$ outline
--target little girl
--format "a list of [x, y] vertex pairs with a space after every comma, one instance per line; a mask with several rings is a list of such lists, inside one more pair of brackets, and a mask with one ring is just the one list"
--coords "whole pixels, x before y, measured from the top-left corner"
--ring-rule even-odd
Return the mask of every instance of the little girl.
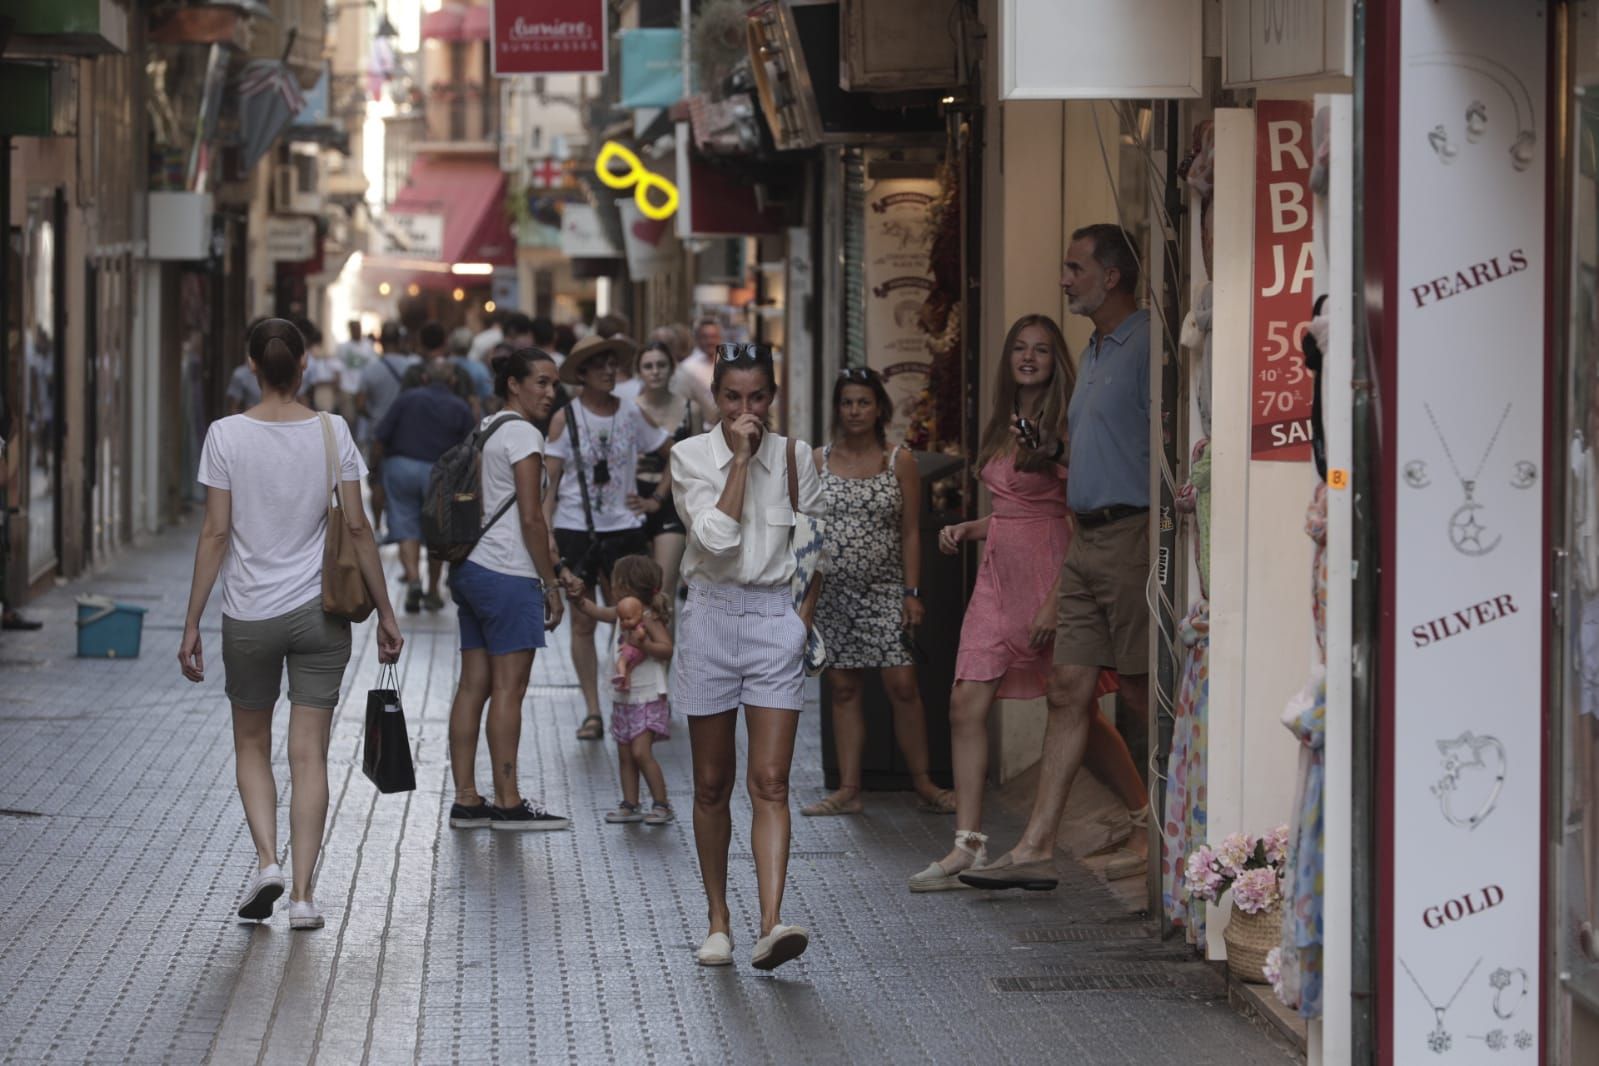
[[[668, 627], [670, 606], [662, 589], [663, 573], [660, 566], [647, 555], [627, 555], [617, 561], [611, 574], [610, 595], [618, 604], [630, 597], [644, 604], [642, 641], [635, 644], [645, 656], [625, 675], [625, 686], [614, 690], [611, 732], [618, 746], [621, 784], [623, 797], [618, 807], [604, 816], [607, 823], [638, 823], [665, 825], [676, 819], [668, 798], [663, 774], [651, 750], [656, 739], [668, 740], [670, 712], [666, 663], [671, 659], [673, 644]], [[574, 608], [598, 622], [613, 623], [612, 654], [614, 661], [626, 636], [616, 608], [598, 605], [586, 597], [578, 597]], [[639, 774], [649, 785], [653, 800], [651, 812], [643, 814], [639, 801]]]

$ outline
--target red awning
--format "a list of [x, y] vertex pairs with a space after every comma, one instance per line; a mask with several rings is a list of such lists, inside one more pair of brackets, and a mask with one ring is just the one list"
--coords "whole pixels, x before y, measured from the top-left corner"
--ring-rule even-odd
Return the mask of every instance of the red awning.
[[425, 287], [443, 289], [487, 282], [483, 274], [460, 275], [451, 269], [458, 264], [488, 264], [492, 266], [515, 266], [516, 246], [504, 208], [506, 177], [494, 160], [477, 159], [418, 158], [413, 162], [408, 182], [389, 205], [386, 215], [434, 215], [443, 217], [443, 233], [437, 261], [429, 257], [433, 269], [419, 269], [415, 257], [373, 255], [365, 260], [372, 268], [389, 274], [402, 273]]
[[421, 35], [423, 39], [432, 39], [448, 41], [455, 41], [463, 39], [462, 30], [465, 14], [464, 9], [456, 5], [447, 5], [439, 10], [427, 13], [422, 17]]
[[462, 26], [462, 39], [470, 41], [487, 41], [490, 37], [490, 8], [486, 3], [467, 7]]
[[423, 15], [421, 35], [424, 39], [433, 39], [445, 41], [474, 41], [487, 40], [490, 35], [490, 9], [486, 3], [479, 5], [448, 4], [439, 10]]

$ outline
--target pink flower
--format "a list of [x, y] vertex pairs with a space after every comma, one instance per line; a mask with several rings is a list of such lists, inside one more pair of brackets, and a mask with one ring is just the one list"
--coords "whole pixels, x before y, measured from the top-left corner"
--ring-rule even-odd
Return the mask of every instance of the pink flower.
[[1280, 896], [1276, 872], [1268, 867], [1244, 871], [1233, 883], [1233, 901], [1243, 913], [1258, 914], [1268, 909], [1280, 900]]
[[1282, 976], [1281, 965], [1281, 959], [1282, 951], [1280, 946], [1271, 948], [1265, 958], [1262, 969], [1263, 975], [1276, 992], [1280, 993]]
[[1185, 872], [1185, 884], [1191, 895], [1200, 900], [1214, 902], [1225, 888], [1222, 878], [1215, 869], [1216, 859], [1214, 853], [1207, 846], [1201, 846], [1190, 855], [1187, 861]]
[[1235, 878], [1241, 873], [1255, 850], [1255, 840], [1244, 833], [1234, 833], [1227, 836], [1216, 853], [1220, 870], [1224, 875]]
[[1272, 866], [1283, 865], [1287, 861], [1289, 844], [1289, 827], [1285, 824], [1277, 827], [1263, 838], [1267, 860]]

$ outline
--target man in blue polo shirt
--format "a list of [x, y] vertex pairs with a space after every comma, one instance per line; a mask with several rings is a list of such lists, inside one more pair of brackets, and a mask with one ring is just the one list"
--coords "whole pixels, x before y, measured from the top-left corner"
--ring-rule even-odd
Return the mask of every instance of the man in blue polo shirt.
[[402, 392], [393, 402], [374, 434], [374, 444], [381, 449], [384, 486], [387, 498], [390, 540], [398, 541], [407, 588], [405, 611], [415, 614], [423, 606], [435, 611], [444, 607], [437, 588], [442, 562], [430, 559], [428, 589], [424, 597], [418, 572], [422, 537], [421, 516], [432, 466], [448, 450], [465, 439], [476, 425], [470, 406], [455, 393], [454, 369], [447, 357], [437, 356], [424, 366], [422, 387]]
[[[1101, 668], [1117, 670], [1127, 713], [1140, 719], [1147, 713], [1148, 565], [1150, 362], [1148, 312], [1137, 307], [1139, 268], [1131, 235], [1115, 224], [1098, 224], [1074, 231], [1063, 266], [1062, 286], [1072, 313], [1091, 318], [1096, 330], [1082, 357], [1068, 413], [1068, 445], [1044, 439], [1039, 447], [1070, 467], [1067, 495], [1077, 526], [1061, 571], [1053, 672], [1047, 698], [1049, 710], [1038, 791], [1029, 823], [1017, 847], [994, 863], [962, 874], [960, 880], [975, 887], [1050, 890], [1058, 884], [1053, 864], [1054, 844], [1072, 782], [1083, 761]], [[1143, 830], [1136, 826], [1129, 848], [1148, 847]]]

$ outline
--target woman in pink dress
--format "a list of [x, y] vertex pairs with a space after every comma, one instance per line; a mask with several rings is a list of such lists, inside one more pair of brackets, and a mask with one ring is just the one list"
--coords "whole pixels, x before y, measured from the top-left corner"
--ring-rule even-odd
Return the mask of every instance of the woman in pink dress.
[[1011, 429], [1015, 416], [1043, 428], [1043, 439], [1063, 441], [1075, 375], [1060, 328], [1050, 317], [1034, 314], [1017, 319], [1007, 334], [993, 392], [994, 404], [978, 455], [979, 475], [992, 494], [992, 513], [985, 518], [944, 527], [938, 540], [941, 551], [954, 555], [963, 541], [986, 541], [974, 591], [965, 611], [950, 710], [957, 824], [953, 851], [910, 878], [910, 890], [920, 892], [963, 888], [957, 873], [988, 860], [981, 822], [983, 792], [988, 763], [987, 717], [995, 699], [1042, 698], [1050, 677], [1056, 621], [1057, 580], [1071, 535], [1066, 498], [1066, 471], [1050, 453], [1031, 450]]

